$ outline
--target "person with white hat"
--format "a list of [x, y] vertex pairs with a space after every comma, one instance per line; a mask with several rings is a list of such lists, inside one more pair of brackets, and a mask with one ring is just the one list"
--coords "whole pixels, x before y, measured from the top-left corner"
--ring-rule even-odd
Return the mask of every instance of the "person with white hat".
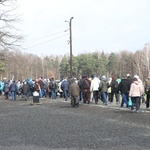
[[138, 82], [139, 76], [134, 76], [133, 80], [133, 84], [132, 82], [129, 93], [129, 98], [130, 96], [132, 101], [131, 112], [134, 112], [134, 104], [136, 107], [136, 112], [138, 112], [140, 107], [140, 104], [139, 106], [141, 97], [143, 90], [143, 89], [139, 81]]

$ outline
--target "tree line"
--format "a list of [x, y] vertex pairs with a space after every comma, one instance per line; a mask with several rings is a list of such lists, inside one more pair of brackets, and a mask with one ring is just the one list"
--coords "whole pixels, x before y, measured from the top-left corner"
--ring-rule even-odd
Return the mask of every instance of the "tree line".
[[[98, 76], [105, 75], [108, 77], [113, 76], [117, 76], [121, 77], [129, 72], [131, 75], [138, 74], [142, 80], [146, 78], [149, 74], [150, 62], [150, 45], [148, 42], [141, 51], [139, 50], [135, 52], [130, 52], [126, 50], [121, 51], [117, 53], [111, 52], [110, 54], [103, 51], [101, 52], [99, 51], [91, 53], [81, 54], [77, 56], [72, 56], [72, 74], [74, 78], [79, 78], [83, 75], [87, 75], [89, 77], [94, 74]], [[52, 55], [41, 57], [37, 55], [23, 52], [19, 50], [12, 51], [8, 50], [0, 50], [0, 69], [1, 79], [5, 78], [10, 79], [14, 78], [15, 79], [19, 79], [21, 80], [29, 78], [36, 79], [42, 76], [46, 78], [50, 78], [54, 77], [56, 79], [61, 79], [65, 77], [70, 77], [70, 58], [69, 54], [57, 56]]]
[[[74, 77], [78, 78], [82, 75], [86, 74], [89, 77], [94, 74], [98, 76], [105, 75], [108, 77], [114, 76], [118, 76], [121, 77], [129, 73], [133, 76], [134, 74], [138, 74], [143, 81], [150, 73], [149, 66], [150, 68], [150, 44], [148, 43], [147, 42], [142, 50], [138, 50], [135, 52], [130, 52], [126, 50], [121, 51], [117, 53], [112, 52], [110, 53], [105, 53], [104, 51], [100, 52], [96, 52], [84, 54], [79, 55], [75, 57], [73, 57], [72, 67], [73, 72], [72, 72]], [[63, 58], [60, 64], [60, 76], [68, 76], [70, 70], [69, 65], [70, 67], [69, 61], [69, 57], [63, 57]]]

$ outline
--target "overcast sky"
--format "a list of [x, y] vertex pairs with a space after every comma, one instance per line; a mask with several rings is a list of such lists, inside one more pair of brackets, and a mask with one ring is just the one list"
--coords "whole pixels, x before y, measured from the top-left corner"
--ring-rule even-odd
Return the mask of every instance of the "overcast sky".
[[126, 50], [135, 52], [136, 50], [143, 49], [145, 43], [150, 43], [150, 0], [44, 0], [40, 1], [34, 0], [18, 0], [19, 4], [19, 14], [21, 15], [22, 21], [19, 26], [25, 36], [25, 39], [23, 43], [24, 50], [23, 51], [36, 54], [40, 56], [51, 55], [63, 55], [69, 53], [69, 46], [68, 42], [69, 38], [69, 31], [65, 32], [65, 30], [69, 29], [69, 23], [64, 21], [66, 20], [69, 21], [71, 17], [75, 17], [72, 21], [72, 36], [73, 40], [72, 43], [73, 55], [77, 55], [83, 53], [99, 51], [109, 52], [117, 52], [122, 50]]

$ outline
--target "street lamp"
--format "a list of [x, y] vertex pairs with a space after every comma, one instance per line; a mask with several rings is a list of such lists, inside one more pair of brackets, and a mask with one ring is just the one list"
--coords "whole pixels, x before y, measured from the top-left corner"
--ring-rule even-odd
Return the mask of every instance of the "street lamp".
[[69, 26], [70, 34], [70, 43], [69, 41], [70, 45], [70, 76], [72, 79], [72, 19], [75, 17], [71, 17], [70, 20], [71, 21], [66, 21], [64, 22], [69, 22]]

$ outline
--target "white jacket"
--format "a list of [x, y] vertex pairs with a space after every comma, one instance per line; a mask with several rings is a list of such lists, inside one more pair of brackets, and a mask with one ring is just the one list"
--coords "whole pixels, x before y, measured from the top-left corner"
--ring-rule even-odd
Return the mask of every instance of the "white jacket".
[[91, 84], [90, 91], [98, 91], [99, 89], [98, 90], [100, 82], [100, 81], [97, 77], [93, 77], [95, 78], [91, 81]]

